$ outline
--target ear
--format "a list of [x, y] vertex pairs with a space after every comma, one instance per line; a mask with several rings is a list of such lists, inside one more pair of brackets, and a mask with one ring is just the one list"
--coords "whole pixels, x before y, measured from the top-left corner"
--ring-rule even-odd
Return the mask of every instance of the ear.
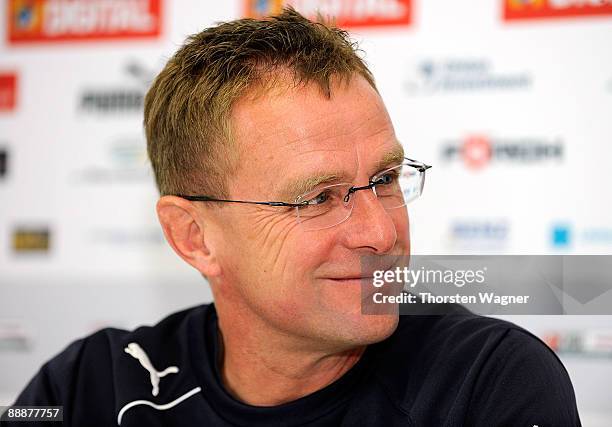
[[216, 258], [214, 249], [211, 245], [210, 235], [207, 235], [207, 225], [194, 203], [176, 196], [163, 196], [158, 200], [156, 208], [158, 217], [167, 241], [176, 253], [184, 260], [208, 278], [220, 275], [221, 270]]

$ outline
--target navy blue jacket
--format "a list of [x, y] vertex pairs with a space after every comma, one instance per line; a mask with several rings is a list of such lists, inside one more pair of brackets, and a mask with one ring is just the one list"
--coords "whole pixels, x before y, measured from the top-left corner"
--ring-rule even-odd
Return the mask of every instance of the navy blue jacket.
[[[105, 329], [74, 343], [42, 367], [16, 401], [16, 405], [63, 405], [65, 426], [163, 426], [303, 426], [470, 426], [571, 427], [580, 426], [573, 389], [566, 370], [553, 352], [538, 339], [520, 327], [504, 321], [474, 315], [458, 306], [453, 314], [424, 316], [401, 316], [399, 326], [392, 336], [380, 343], [369, 346], [358, 363], [336, 382], [310, 395], [276, 407], [254, 407], [234, 399], [223, 387], [218, 370], [217, 319], [215, 308], [212, 303], [174, 314], [152, 327], [142, 327], [132, 331]], [[143, 351], [150, 362], [141, 362]]]

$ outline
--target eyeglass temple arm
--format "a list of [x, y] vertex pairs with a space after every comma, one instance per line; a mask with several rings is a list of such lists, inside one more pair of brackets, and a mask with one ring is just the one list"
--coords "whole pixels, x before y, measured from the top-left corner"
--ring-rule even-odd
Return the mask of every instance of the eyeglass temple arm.
[[406, 160], [412, 163], [410, 166], [412, 166], [416, 168], [421, 172], [423, 172], [428, 169], [431, 168], [432, 168], [432, 166], [406, 157], [405, 160]]
[[220, 199], [214, 198], [207, 196], [198, 196], [180, 195], [176, 196], [192, 201], [196, 201], [207, 202], [207, 201], [220, 202], [234, 203], [251, 204], [273, 206], [297, 207], [301, 206], [305, 203], [292, 203], [269, 201], [271, 202], [251, 201]]

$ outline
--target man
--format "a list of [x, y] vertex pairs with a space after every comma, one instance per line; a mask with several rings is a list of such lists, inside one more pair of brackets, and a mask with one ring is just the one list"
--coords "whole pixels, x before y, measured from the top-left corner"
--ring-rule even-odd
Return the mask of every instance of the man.
[[321, 23], [313, 23], [289, 8], [280, 15], [266, 20], [237, 20], [208, 29], [189, 38], [156, 79], [146, 97], [145, 124], [149, 153], [161, 195], [156, 209], [167, 240], [178, 255], [208, 279], [216, 302], [170, 316], [155, 326], [128, 332], [109, 328], [76, 342], [44, 366], [16, 402], [20, 405], [63, 405], [65, 425], [178, 426], [269, 425], [538, 426], [575, 426], [580, 424], [569, 376], [555, 355], [539, 340], [513, 324], [473, 315], [458, 306], [449, 314], [432, 316], [363, 315], [361, 283], [370, 274], [361, 270], [361, 256], [387, 259], [410, 254], [407, 196], [420, 194], [427, 165], [406, 159], [372, 76], [344, 32]]

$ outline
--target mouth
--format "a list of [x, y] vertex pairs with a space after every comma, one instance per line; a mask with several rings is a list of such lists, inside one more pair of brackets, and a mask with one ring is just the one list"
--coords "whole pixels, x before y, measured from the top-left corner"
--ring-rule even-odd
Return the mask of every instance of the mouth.
[[344, 289], [347, 291], [357, 291], [359, 296], [359, 300], [362, 307], [370, 304], [373, 294], [378, 291], [372, 284], [374, 279], [373, 276], [349, 276], [347, 277], [329, 277], [324, 279], [329, 284], [333, 285], [346, 286], [343, 288], [341, 287], [337, 290]]
[[356, 282], [369, 281], [373, 280], [373, 276], [353, 276], [351, 277], [345, 277], [327, 278], [327, 280], [329, 280], [340, 283], [351, 283]]

